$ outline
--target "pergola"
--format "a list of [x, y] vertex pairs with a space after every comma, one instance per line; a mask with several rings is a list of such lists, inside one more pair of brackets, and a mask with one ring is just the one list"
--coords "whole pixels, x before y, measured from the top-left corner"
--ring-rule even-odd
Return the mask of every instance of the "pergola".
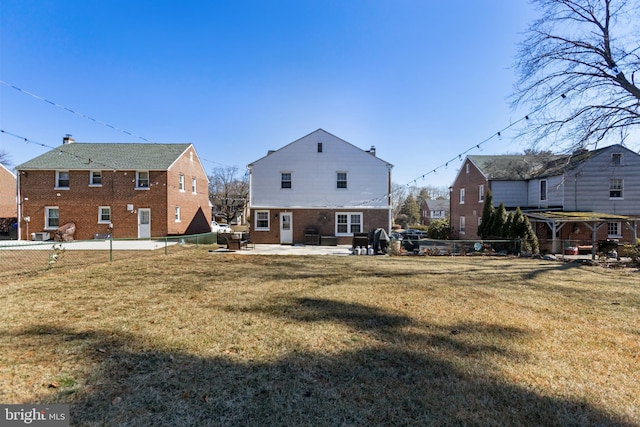
[[552, 252], [558, 253], [560, 242], [557, 236], [558, 232], [567, 224], [576, 223], [583, 223], [592, 233], [592, 259], [595, 259], [596, 253], [596, 234], [599, 229], [610, 222], [621, 222], [626, 224], [629, 229], [633, 231], [633, 241], [637, 241], [637, 223], [640, 219], [639, 217], [635, 217], [602, 213], [588, 212], [570, 212], [550, 211], [546, 212], [523, 212], [532, 223], [542, 222], [548, 225], [552, 233]]

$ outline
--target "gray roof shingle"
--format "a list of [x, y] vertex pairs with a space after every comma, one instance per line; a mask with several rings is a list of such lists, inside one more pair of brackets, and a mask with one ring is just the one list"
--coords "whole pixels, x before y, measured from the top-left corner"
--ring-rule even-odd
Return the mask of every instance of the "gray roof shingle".
[[127, 170], [167, 170], [176, 159], [190, 147], [189, 143], [173, 144], [119, 143], [75, 143], [65, 144], [17, 166], [15, 170], [51, 170], [55, 169], [74, 170], [100, 169]]

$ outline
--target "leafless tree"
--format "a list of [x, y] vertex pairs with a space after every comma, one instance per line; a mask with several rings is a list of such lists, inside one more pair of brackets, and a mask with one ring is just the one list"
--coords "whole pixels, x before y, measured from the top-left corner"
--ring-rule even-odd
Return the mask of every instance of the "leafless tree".
[[244, 212], [248, 200], [249, 190], [248, 178], [246, 174], [241, 174], [237, 166], [225, 167], [215, 168], [212, 175], [208, 177], [210, 181], [209, 188], [209, 197], [218, 215], [230, 223]]
[[9, 168], [9, 167], [11, 163], [10, 155], [6, 151], [2, 150], [0, 150], [0, 164], [4, 165], [5, 167]]
[[515, 86], [512, 101], [515, 108], [526, 105], [534, 108], [523, 133], [531, 137], [533, 145], [560, 145], [568, 149], [584, 148], [606, 141], [622, 142], [640, 123], [640, 89], [635, 80], [635, 75], [640, 69], [640, 40], [638, 29], [640, 17], [638, 0], [531, 0], [540, 10], [541, 16], [531, 24], [524, 40], [519, 47], [516, 64], [519, 80]]

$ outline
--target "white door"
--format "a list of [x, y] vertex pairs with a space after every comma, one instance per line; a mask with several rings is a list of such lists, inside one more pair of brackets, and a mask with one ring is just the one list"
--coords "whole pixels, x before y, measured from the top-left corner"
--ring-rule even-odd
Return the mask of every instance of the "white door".
[[138, 209], [138, 238], [151, 238], [150, 217], [151, 209], [147, 208]]
[[280, 213], [280, 244], [292, 244], [293, 242], [292, 217], [292, 213]]

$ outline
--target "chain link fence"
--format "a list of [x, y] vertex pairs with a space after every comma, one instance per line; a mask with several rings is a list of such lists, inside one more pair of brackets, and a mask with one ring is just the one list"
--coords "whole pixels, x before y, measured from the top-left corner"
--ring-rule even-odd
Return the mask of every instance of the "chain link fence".
[[46, 241], [42, 242], [30, 241], [16, 241], [8, 240], [0, 241], [0, 278], [41, 273], [53, 269], [79, 267], [91, 264], [104, 263], [135, 257], [162, 256], [184, 250], [189, 250], [205, 246], [217, 247], [217, 233], [205, 233], [196, 235], [163, 237], [155, 239], [116, 239], [94, 240], [64, 242]]

